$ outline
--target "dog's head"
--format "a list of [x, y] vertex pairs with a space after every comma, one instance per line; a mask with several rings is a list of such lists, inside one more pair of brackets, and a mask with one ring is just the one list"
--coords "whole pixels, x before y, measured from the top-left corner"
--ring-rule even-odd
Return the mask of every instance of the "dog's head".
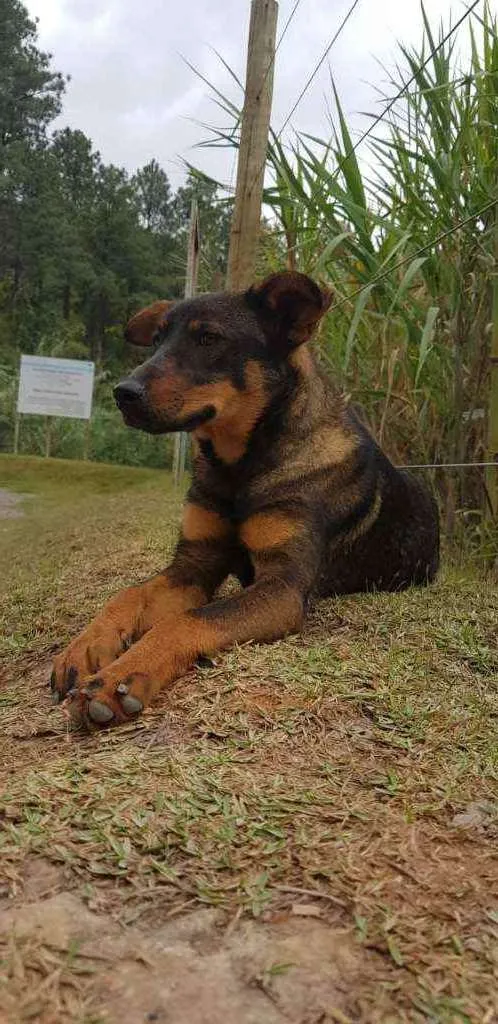
[[155, 349], [150, 357], [117, 385], [114, 391], [116, 401], [127, 424], [152, 433], [163, 433], [180, 430], [196, 431], [209, 422], [237, 421], [238, 417], [247, 418], [247, 407], [249, 402], [257, 419], [271, 398], [272, 388], [278, 380], [296, 347], [307, 341], [330, 304], [330, 295], [302, 273], [277, 273], [242, 294], [209, 294], [178, 302], [157, 302], [136, 314], [128, 323], [125, 335], [130, 343]]

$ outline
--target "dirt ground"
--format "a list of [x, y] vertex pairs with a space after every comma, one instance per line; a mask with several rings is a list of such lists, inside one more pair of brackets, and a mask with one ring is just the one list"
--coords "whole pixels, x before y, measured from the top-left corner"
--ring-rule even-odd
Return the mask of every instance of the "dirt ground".
[[[4, 1006], [10, 1021], [20, 1009], [30, 1019], [43, 1015], [47, 988], [62, 989], [69, 983], [68, 958], [73, 970], [78, 965], [77, 982], [72, 987], [73, 1009], [86, 1020], [98, 1019], [91, 1007], [105, 1007], [106, 1018], [128, 1024], [146, 1021], [210, 1024], [232, 1021], [242, 1024], [283, 1024], [287, 1021], [350, 1021], [344, 1009], [351, 1002], [349, 993], [361, 986], [365, 968], [362, 957], [345, 928], [333, 927], [312, 915], [319, 910], [314, 904], [296, 903], [302, 918], [281, 914], [279, 920], [263, 923], [248, 920], [227, 922], [223, 912], [205, 908], [153, 925], [146, 930], [130, 924], [125, 930], [109, 917], [89, 911], [81, 899], [68, 892], [0, 913], [0, 927], [15, 937], [15, 955], [23, 983], [11, 988]], [[45, 980], [26, 995], [26, 976], [34, 964], [46, 974]], [[69, 1010], [68, 993], [61, 992], [59, 1004]]]
[[193, 1024], [294, 1022], [298, 1024], [498, 1024], [498, 648], [498, 588], [468, 567], [446, 568], [434, 588], [397, 595], [370, 595], [322, 603], [311, 615], [303, 635], [272, 645], [247, 645], [220, 658], [215, 665], [192, 671], [133, 724], [89, 736], [71, 731], [62, 711], [49, 705], [47, 683], [52, 653], [79, 629], [110, 592], [161, 567], [174, 540], [179, 502], [160, 473], [39, 460], [0, 458], [0, 485], [35, 496], [17, 506], [25, 514], [0, 522], [0, 556], [2, 563], [0, 729], [0, 1023], [39, 1021], [43, 1024], [138, 1024], [143, 1021]]

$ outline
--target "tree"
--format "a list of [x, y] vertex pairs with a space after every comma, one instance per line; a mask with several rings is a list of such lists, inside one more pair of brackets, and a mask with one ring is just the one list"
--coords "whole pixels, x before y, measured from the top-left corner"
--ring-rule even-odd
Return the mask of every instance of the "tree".
[[47, 126], [60, 111], [62, 95], [65, 87], [65, 78], [58, 72], [53, 71], [50, 65], [51, 55], [41, 52], [36, 46], [36, 23], [30, 20], [26, 8], [17, 0], [0, 0], [0, 171], [6, 166], [9, 148], [16, 143], [40, 143], [45, 140]]
[[11, 310], [19, 297], [26, 264], [26, 246], [32, 249], [32, 239], [26, 229], [25, 220], [32, 215], [37, 189], [41, 189], [46, 199], [45, 185], [49, 183], [43, 174], [46, 169], [45, 151], [48, 124], [60, 111], [65, 82], [61, 74], [52, 70], [50, 63], [51, 57], [36, 48], [36, 24], [30, 20], [25, 7], [17, 0], [0, 0], [0, 279], [7, 279], [8, 286], [3, 291], [7, 308]]
[[101, 162], [100, 153], [93, 151], [92, 142], [82, 131], [67, 128], [54, 133], [51, 148], [58, 162], [59, 174], [62, 193], [65, 200], [71, 207], [84, 213], [88, 211], [95, 199], [96, 191], [96, 178]]
[[90, 247], [94, 272], [94, 282], [84, 295], [82, 302], [92, 352], [95, 359], [100, 362], [104, 359], [104, 339], [107, 328], [125, 322], [133, 306], [138, 305], [136, 297], [145, 294], [147, 299], [154, 295], [150, 279], [155, 270], [154, 247], [145, 230], [140, 226], [135, 191], [125, 171], [112, 165], [100, 164], [96, 180], [96, 193], [91, 226]]
[[148, 164], [138, 171], [133, 178], [132, 183], [136, 193], [141, 222], [146, 229], [158, 233], [170, 233], [173, 213], [171, 187], [166, 174], [154, 158]]
[[100, 153], [93, 151], [92, 142], [80, 131], [67, 128], [54, 134], [51, 150], [55, 160], [61, 210], [61, 246], [58, 254], [63, 281], [62, 302], [63, 319], [68, 320], [73, 312], [75, 301], [92, 283], [95, 276], [90, 241], [97, 191], [98, 174], [101, 167]]

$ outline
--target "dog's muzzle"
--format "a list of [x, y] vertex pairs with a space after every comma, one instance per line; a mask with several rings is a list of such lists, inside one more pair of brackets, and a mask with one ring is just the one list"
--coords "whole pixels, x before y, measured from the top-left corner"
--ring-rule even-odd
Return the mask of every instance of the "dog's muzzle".
[[142, 384], [138, 381], [132, 378], [126, 378], [114, 387], [113, 392], [116, 403], [121, 412], [126, 423], [131, 426], [140, 426], [144, 421], [148, 419], [148, 405], [146, 391]]
[[181, 431], [191, 431], [215, 417], [216, 413], [214, 406], [209, 405], [188, 417], [157, 415], [150, 405], [146, 387], [135, 378], [129, 377], [118, 383], [113, 390], [114, 398], [127, 426], [137, 428], [153, 434]]

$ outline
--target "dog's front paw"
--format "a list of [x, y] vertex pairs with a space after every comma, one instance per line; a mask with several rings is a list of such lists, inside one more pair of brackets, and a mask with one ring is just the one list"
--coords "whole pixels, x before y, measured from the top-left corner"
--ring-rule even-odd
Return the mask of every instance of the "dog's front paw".
[[86, 678], [70, 692], [69, 712], [75, 724], [83, 724], [90, 728], [121, 723], [133, 718], [143, 710], [160, 690], [178, 676], [182, 668], [187, 667], [186, 661], [178, 657], [172, 637], [174, 630], [165, 623], [151, 630], [111, 664]]
[[54, 659], [54, 666], [51, 678], [52, 702], [56, 704], [81, 685], [84, 679], [94, 675], [111, 664], [141, 636], [146, 626], [144, 619], [144, 609], [146, 604], [147, 584], [139, 587], [131, 587], [121, 592], [108, 603], [99, 616]]
[[[192, 634], [190, 619], [183, 622], [171, 618], [150, 629], [123, 653], [108, 665], [85, 675], [71, 678], [70, 659], [66, 657], [62, 664], [61, 674], [56, 683], [69, 698], [68, 705], [69, 712], [75, 724], [84, 724], [90, 728], [128, 721], [142, 711], [162, 689], [184, 673], [195, 661], [199, 651], [196, 634]], [[59, 683], [64, 673], [65, 683]]]

